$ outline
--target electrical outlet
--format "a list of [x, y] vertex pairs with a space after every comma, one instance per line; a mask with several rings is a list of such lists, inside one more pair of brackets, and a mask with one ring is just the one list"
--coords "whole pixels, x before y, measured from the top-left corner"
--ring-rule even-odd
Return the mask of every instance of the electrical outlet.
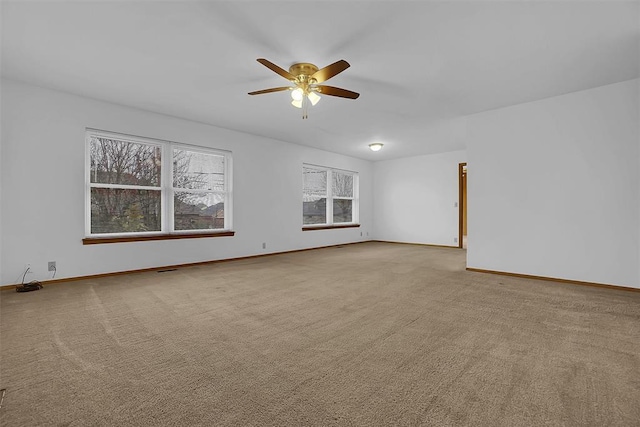
[[458, 242], [458, 238], [456, 238], [458, 237], [454, 238], [454, 243], [457, 243]]
[[361, 238], [363, 236], [363, 232], [360, 232]]
[[454, 207], [458, 207], [458, 202], [455, 202], [454, 205]]
[[48, 264], [48, 271], [56, 271], [56, 261], [49, 261]]
[[263, 242], [262, 245], [262, 249], [266, 249], [266, 242]]

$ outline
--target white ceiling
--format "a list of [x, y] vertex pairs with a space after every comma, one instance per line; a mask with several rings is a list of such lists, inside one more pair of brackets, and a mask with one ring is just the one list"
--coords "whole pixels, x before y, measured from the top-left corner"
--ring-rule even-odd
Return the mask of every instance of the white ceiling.
[[[376, 160], [463, 149], [465, 141], [448, 125], [457, 117], [639, 77], [639, 2], [606, 1], [509, 1], [388, 2], [376, 1], [266, 1], [204, 2], [132, 1], [3, 2], [2, 7], [2, 76], [99, 99], [367, 159]], [[309, 111], [309, 120], [301, 120], [300, 110], [291, 106], [288, 92], [248, 96], [249, 91], [287, 85], [287, 81], [255, 61], [264, 57], [286, 69], [294, 62], [311, 62], [322, 67], [343, 58], [352, 66], [327, 84], [362, 93], [357, 101], [326, 96]], [[384, 150], [372, 154], [366, 146], [375, 140], [385, 143]]]

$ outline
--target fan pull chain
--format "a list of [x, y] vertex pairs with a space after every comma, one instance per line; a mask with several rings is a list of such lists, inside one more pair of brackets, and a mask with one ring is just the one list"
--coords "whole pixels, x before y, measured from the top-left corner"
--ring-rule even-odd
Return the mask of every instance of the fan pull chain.
[[306, 93], [303, 97], [302, 102], [302, 119], [307, 119], [308, 117], [308, 106], [309, 102], [307, 98]]

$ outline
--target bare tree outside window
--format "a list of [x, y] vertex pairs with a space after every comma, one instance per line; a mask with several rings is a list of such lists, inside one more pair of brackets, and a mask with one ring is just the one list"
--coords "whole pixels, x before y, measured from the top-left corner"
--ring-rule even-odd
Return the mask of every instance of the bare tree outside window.
[[353, 221], [353, 205], [354, 183], [354, 175], [336, 171], [332, 172], [333, 189], [332, 193], [333, 197], [333, 223], [348, 223]]
[[90, 181], [94, 184], [101, 184], [105, 186], [91, 186], [91, 232], [95, 234], [102, 233], [111, 233], [157, 231], [161, 231], [161, 147], [150, 145], [112, 139], [93, 137], [90, 141]]
[[327, 171], [304, 167], [303, 170], [303, 224], [325, 224], [327, 221], [326, 209], [327, 191]]
[[224, 162], [224, 156], [203, 153], [182, 149], [173, 149], [173, 156], [174, 218], [174, 230], [191, 230], [220, 229], [224, 228], [225, 197]]

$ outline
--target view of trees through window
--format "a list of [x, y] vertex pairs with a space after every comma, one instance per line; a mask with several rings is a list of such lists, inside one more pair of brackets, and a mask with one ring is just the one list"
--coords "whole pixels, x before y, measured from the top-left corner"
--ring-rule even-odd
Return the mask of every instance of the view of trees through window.
[[333, 223], [342, 223], [353, 222], [353, 205], [354, 183], [354, 175], [333, 170], [332, 177], [333, 215]]
[[[161, 143], [156, 144], [102, 137], [92, 134], [89, 141], [90, 173], [90, 234], [157, 232], [168, 230], [194, 230], [223, 229], [225, 225], [225, 156], [211, 153], [179, 148], [164, 151], [171, 156], [173, 179], [172, 187], [163, 188], [163, 147]], [[166, 218], [162, 218], [164, 199], [170, 193], [171, 203], [166, 206], [173, 211], [172, 222], [162, 225]]]
[[326, 208], [327, 188], [327, 179], [328, 171], [305, 167], [303, 169], [303, 224], [327, 224]]
[[[304, 165], [303, 170], [303, 225], [351, 223], [355, 221], [354, 217], [355, 183], [356, 174], [332, 169], [309, 166]], [[330, 201], [328, 206], [326, 200]]]
[[174, 222], [174, 230], [224, 229], [224, 156], [215, 155], [174, 148], [173, 153]]

